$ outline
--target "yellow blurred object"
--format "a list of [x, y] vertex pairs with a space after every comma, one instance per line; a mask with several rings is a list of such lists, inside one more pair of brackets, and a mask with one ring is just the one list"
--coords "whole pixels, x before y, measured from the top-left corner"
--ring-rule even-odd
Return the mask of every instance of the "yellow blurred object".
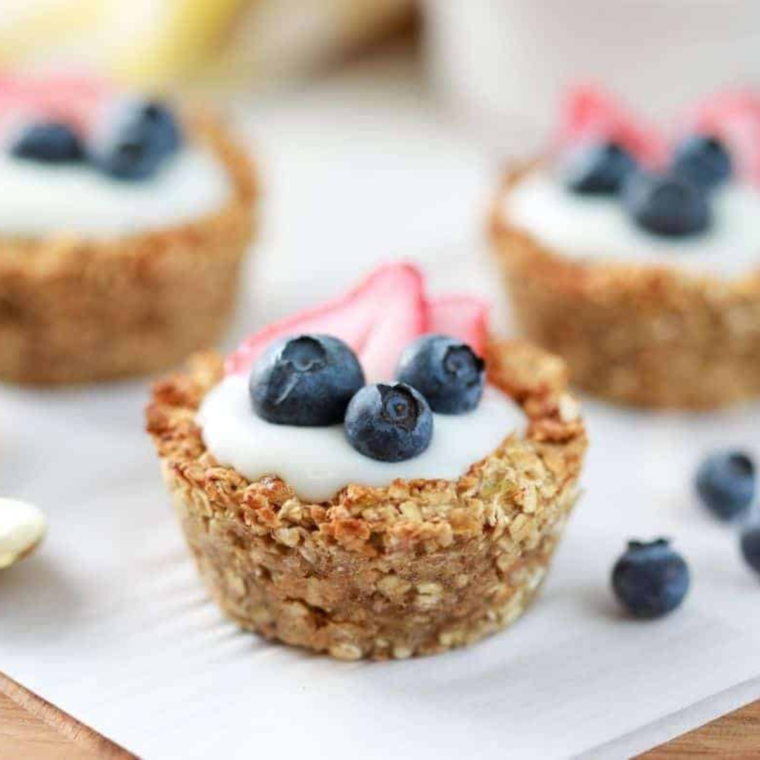
[[158, 89], [179, 83], [238, 82], [265, 83], [308, 74], [317, 67], [382, 34], [409, 18], [414, 0], [126, 0], [3, 0], [3, 15], [0, 19], [0, 65], [8, 67], [35, 67], [65, 64], [99, 69], [125, 83]]
[[68, 2], [33, 2], [13, 8], [12, 0], [10, 0], [12, 8], [10, 15], [0, 27], [0, 66], [6, 67], [26, 63], [36, 50], [46, 46], [59, 44], [63, 38], [78, 34], [87, 29], [95, 30], [103, 18], [109, 4], [94, 0], [68, 0]]
[[117, 75], [132, 83], [150, 83], [155, 86], [163, 86], [174, 80], [185, 77], [196, 67], [210, 58], [215, 49], [219, 48], [236, 12], [247, 4], [247, 0], [184, 0], [170, 3], [162, 23], [146, 31], [144, 38], [139, 39], [118, 58], [113, 63]]

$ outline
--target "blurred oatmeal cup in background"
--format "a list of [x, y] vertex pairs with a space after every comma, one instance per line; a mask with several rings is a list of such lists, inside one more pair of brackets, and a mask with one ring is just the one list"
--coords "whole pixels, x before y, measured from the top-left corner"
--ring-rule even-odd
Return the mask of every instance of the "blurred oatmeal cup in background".
[[550, 133], [558, 102], [568, 86], [579, 81], [600, 82], [636, 104], [653, 120], [667, 120], [680, 112], [700, 95], [726, 86], [760, 82], [760, 4], [752, 0], [695, 1], [691, 0], [659, 0], [643, 3], [632, 0], [577, 0], [563, 4], [554, 0], [425, 0], [426, 57], [430, 76], [439, 96], [452, 113], [495, 149], [508, 156], [537, 153]]

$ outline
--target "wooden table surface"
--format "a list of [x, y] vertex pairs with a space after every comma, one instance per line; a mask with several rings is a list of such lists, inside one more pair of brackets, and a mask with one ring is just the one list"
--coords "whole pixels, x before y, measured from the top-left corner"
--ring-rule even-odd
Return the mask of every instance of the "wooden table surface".
[[760, 758], [760, 700], [728, 714], [641, 755], [648, 760], [678, 760], [682, 758], [707, 757]]
[[708, 757], [760, 758], [760, 700], [759, 700], [690, 732], [642, 755], [646, 760], [677, 760], [681, 758]]
[[[0, 672], [0, 758], [26, 758], [30, 760], [94, 760], [99, 757], [114, 760], [135, 760], [136, 756], [101, 735]], [[641, 755], [648, 760], [676, 760], [683, 758], [703, 757], [760, 758], [760, 700]]]
[[0, 758], [17, 758], [27, 760], [66, 760], [73, 758], [84, 760], [94, 760], [98, 758], [110, 758], [114, 760], [128, 760], [136, 757], [0, 672]]

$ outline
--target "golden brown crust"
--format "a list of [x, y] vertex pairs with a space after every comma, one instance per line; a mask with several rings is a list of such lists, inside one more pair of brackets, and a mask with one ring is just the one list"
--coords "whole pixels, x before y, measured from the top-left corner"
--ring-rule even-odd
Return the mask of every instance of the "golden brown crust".
[[146, 416], [186, 539], [209, 590], [224, 611], [243, 626], [264, 636], [347, 659], [366, 657], [380, 659], [434, 653], [477, 640], [509, 624], [521, 614], [540, 585], [574, 499], [587, 441], [577, 402], [567, 391], [564, 362], [521, 342], [492, 343], [488, 351], [489, 379], [522, 404], [529, 422], [525, 436], [510, 435], [499, 448], [456, 481], [397, 481], [384, 489], [349, 485], [328, 502], [316, 504], [302, 501], [285, 481], [273, 475], [251, 483], [234, 470], [220, 465], [205, 448], [194, 415], [205, 394], [223, 376], [220, 358], [209, 354], [196, 357], [187, 371], [157, 384]]
[[193, 351], [212, 344], [226, 321], [236, 297], [239, 265], [250, 242], [254, 224], [254, 201], [258, 192], [247, 153], [232, 141], [225, 128], [206, 113], [187, 117], [188, 130], [193, 139], [208, 143], [228, 172], [233, 189], [230, 199], [219, 211], [178, 226], [107, 241], [60, 235], [38, 239], [0, 238], [0, 378], [17, 382], [46, 384], [89, 381], [149, 372], [175, 365]]
[[663, 266], [628, 264], [611, 260], [589, 262], [569, 259], [542, 246], [534, 237], [510, 223], [504, 212], [505, 197], [532, 166], [512, 169], [506, 175], [490, 216], [490, 233], [511, 294], [517, 320], [527, 337], [568, 360], [575, 384], [589, 392], [618, 402], [655, 407], [708, 408], [721, 406], [760, 395], [760, 270], [744, 278], [724, 281]]

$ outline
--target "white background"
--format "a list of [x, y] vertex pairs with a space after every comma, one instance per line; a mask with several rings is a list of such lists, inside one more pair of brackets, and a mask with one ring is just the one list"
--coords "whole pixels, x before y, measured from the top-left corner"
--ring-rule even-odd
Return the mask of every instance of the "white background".
[[[735, 530], [713, 523], [696, 505], [691, 491], [693, 469], [704, 452], [723, 444], [756, 448], [760, 406], [709, 416], [635, 413], [586, 402], [592, 445], [584, 481], [586, 493], [570, 523], [540, 602], [514, 628], [472, 648], [437, 657], [388, 664], [342, 663], [262, 642], [225, 621], [203, 592], [177, 527], [147, 438], [142, 431], [146, 381], [54, 392], [0, 388], [0, 482], [3, 495], [32, 500], [51, 518], [48, 540], [34, 556], [0, 575], [0, 668], [127, 747], [148, 757], [373, 758], [547, 758], [574, 755], [621, 756], [665, 740], [760, 694], [760, 584], [739, 559]], [[506, 326], [504, 304], [482, 237], [485, 208], [497, 165], [468, 142], [427, 100], [412, 61], [402, 57], [376, 61], [290, 97], [254, 104], [240, 113], [240, 131], [251, 136], [266, 182], [265, 227], [227, 346], [268, 320], [336, 293], [375, 263], [393, 257], [415, 258], [426, 268], [434, 290], [453, 288], [484, 292], [495, 298], [497, 320]], [[628, 538], [673, 537], [693, 568], [693, 589], [682, 609], [662, 622], [636, 623], [619, 615], [608, 587], [609, 571]]]

